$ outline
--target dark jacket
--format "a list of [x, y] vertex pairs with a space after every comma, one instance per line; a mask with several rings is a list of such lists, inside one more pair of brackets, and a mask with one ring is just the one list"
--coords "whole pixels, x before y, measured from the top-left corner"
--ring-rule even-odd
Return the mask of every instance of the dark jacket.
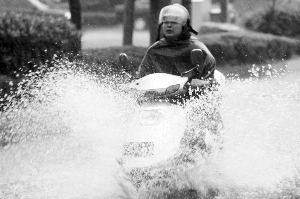
[[[194, 67], [191, 62], [190, 56], [190, 52], [194, 49], [199, 49], [203, 50], [206, 55], [205, 59], [203, 72], [196, 77], [196, 78], [200, 79], [206, 76], [206, 78], [213, 78], [214, 72], [216, 65], [215, 59], [205, 45], [201, 42], [195, 37], [191, 35], [190, 39], [177, 41], [169, 41], [164, 38], [159, 40], [150, 47], [147, 51], [139, 67], [138, 74], [142, 77], [149, 74], [156, 73], [167, 73], [175, 75], [179, 75], [184, 72]], [[207, 74], [210, 72], [210, 75]]]

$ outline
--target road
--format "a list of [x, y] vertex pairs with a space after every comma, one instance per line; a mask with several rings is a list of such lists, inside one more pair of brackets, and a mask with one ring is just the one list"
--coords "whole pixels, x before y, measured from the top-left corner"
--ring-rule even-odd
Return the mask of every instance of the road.
[[[82, 49], [88, 49], [103, 48], [115, 46], [122, 46], [123, 40], [123, 26], [121, 25], [117, 25], [117, 26], [101, 28], [97, 28], [93, 29], [83, 30], [82, 43]], [[148, 30], [145, 30], [141, 31], [134, 31], [133, 40], [133, 45], [137, 46], [141, 46], [148, 47], [150, 43], [150, 34]]]

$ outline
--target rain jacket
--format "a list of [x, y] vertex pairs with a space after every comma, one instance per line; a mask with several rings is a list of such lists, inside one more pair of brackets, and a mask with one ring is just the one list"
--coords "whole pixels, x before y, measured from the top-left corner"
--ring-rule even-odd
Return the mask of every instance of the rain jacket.
[[[197, 80], [207, 76], [206, 78], [213, 78], [216, 65], [215, 59], [205, 45], [201, 42], [195, 37], [191, 35], [190, 39], [184, 40], [174, 41], [170, 41], [163, 38], [158, 41], [151, 46], [147, 51], [139, 67], [138, 71], [138, 75], [141, 77], [154, 73], [166, 73], [175, 75], [179, 75], [184, 72], [194, 67], [192, 64], [190, 57], [190, 52], [194, 49], [201, 49], [206, 55], [204, 63], [204, 68], [201, 74], [198, 74]], [[207, 74], [210, 72], [210, 75]]]

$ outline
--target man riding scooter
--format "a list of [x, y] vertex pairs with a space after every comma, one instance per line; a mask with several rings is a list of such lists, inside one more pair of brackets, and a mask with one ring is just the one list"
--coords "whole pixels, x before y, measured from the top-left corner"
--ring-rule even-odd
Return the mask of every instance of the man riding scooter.
[[[137, 74], [139, 78], [149, 74], [156, 73], [167, 73], [175, 75], [180, 75], [182, 72], [187, 71], [193, 67], [190, 56], [193, 49], [201, 49], [205, 55], [204, 62], [197, 72], [198, 74], [192, 79], [190, 83], [192, 87], [202, 86], [205, 82], [202, 80], [206, 79], [210, 79], [214, 78], [214, 73], [216, 65], [215, 59], [207, 47], [194, 36], [191, 36], [191, 33], [198, 34], [191, 26], [189, 13], [186, 8], [179, 4], [175, 4], [164, 7], [161, 11], [159, 17], [158, 35], [157, 42], [152, 45], [147, 51], [140, 65]], [[199, 60], [200, 64], [204, 60]], [[163, 38], [160, 39], [161, 34]]]
[[[193, 98], [199, 98], [205, 91], [215, 91], [216, 86], [219, 82], [215, 80], [215, 75], [219, 76], [220, 72], [215, 71], [216, 65], [215, 59], [206, 46], [190, 33], [198, 34], [191, 26], [189, 13], [186, 8], [179, 4], [173, 4], [162, 8], [159, 17], [158, 36], [157, 40], [147, 51], [138, 69], [136, 78], [141, 80], [134, 81], [131, 85], [131, 88], [144, 91], [148, 89], [151, 97], [153, 92], [158, 94], [155, 98], [167, 97], [167, 101], [183, 104]], [[165, 73], [179, 77], [188, 77], [187, 86], [191, 88], [190, 90], [185, 88], [186, 84], [180, 87], [185, 92], [183, 95], [174, 91], [175, 95], [175, 101], [169, 99], [169, 93], [168, 88], [162, 90], [162, 95], [157, 92], [163, 88], [164, 81], [164, 77], [168, 83], [170, 79]], [[204, 114], [202, 118], [211, 120], [213, 125], [209, 127], [205, 126], [197, 126], [196, 129], [211, 129], [213, 134], [219, 134], [217, 129], [221, 121], [217, 106], [210, 106], [215, 110], [209, 110], [197, 105], [192, 111]], [[188, 145], [193, 148], [191, 145], [199, 145], [196, 150], [206, 148], [204, 141], [203, 139], [199, 144], [199, 140], [195, 142], [198, 138], [192, 138], [188, 140], [183, 139], [184, 145]], [[123, 52], [123, 56], [119, 57], [121, 63], [124, 63], [127, 57]], [[208, 124], [209, 122], [198, 121], [197, 124], [204, 123]], [[219, 100], [213, 100], [207, 103], [212, 103]], [[214, 98], [219, 98], [219, 95], [215, 95]], [[152, 88], [149, 84], [156, 85]], [[195, 128], [192, 128], [191, 132], [195, 131]], [[179, 80], [174, 86], [178, 85]], [[151, 77], [158, 77], [158, 79], [153, 78]]]
[[[181, 105], [180, 96], [185, 94], [189, 87], [195, 90], [214, 84], [214, 80], [219, 72], [215, 71], [216, 63], [213, 56], [204, 44], [199, 41], [196, 37], [192, 36], [190, 32], [198, 34], [190, 25], [190, 19], [188, 11], [182, 6], [178, 4], [174, 4], [165, 7], [161, 10], [159, 18], [158, 39], [147, 51], [139, 67], [137, 74], [137, 79], [130, 83], [129, 88], [140, 91], [140, 96], [138, 97], [139, 107], [133, 116], [130, 124], [130, 130], [124, 142], [123, 155], [119, 163], [129, 170], [131, 180], [137, 187], [144, 181], [153, 180], [156, 175], [159, 179], [160, 173], [172, 173], [177, 164], [188, 164], [193, 162], [195, 155], [209, 153], [209, 148], [206, 144], [204, 139], [206, 134], [218, 134], [216, 129], [218, 124], [219, 115], [205, 107], [205, 102], [198, 98], [200, 102], [185, 109], [185, 104]], [[119, 57], [121, 65], [125, 66], [127, 62], [127, 57], [125, 53], [121, 53]], [[179, 105], [170, 100], [173, 96], [177, 100], [177, 95], [179, 99]], [[191, 96], [201, 96], [202, 93], [195, 91]], [[211, 106], [214, 110], [218, 107]], [[186, 98], [183, 97], [184, 103]], [[217, 121], [212, 123], [209, 121]]]
[[[191, 57], [192, 53], [190, 53], [196, 49], [200, 49], [204, 55], [204, 58], [200, 56], [196, 57], [200, 60], [196, 60], [199, 65], [196, 72], [190, 79], [190, 85], [192, 89], [202, 88], [206, 86], [213, 85], [216, 65], [216, 60], [207, 47], [194, 36], [190, 33], [199, 34], [190, 26], [190, 16], [188, 10], [183, 6], [179, 4], [173, 4], [162, 8], [159, 17], [158, 35], [156, 43], [149, 47], [140, 65], [137, 73], [140, 78], [153, 73], [168, 73], [174, 75], [180, 75], [194, 67], [195, 67], [195, 58]], [[214, 134], [219, 134], [218, 130], [216, 129], [222, 122], [218, 111], [209, 111], [208, 115], [212, 115], [211, 120], [215, 125], [208, 127], [212, 132]], [[183, 142], [193, 148], [203, 148], [203, 140], [199, 142], [199, 140], [195, 142], [198, 136], [196, 134], [194, 139], [187, 140], [183, 140]], [[192, 95], [198, 97], [200, 93], [197, 91], [193, 91]], [[201, 146], [190, 146], [195, 144]]]

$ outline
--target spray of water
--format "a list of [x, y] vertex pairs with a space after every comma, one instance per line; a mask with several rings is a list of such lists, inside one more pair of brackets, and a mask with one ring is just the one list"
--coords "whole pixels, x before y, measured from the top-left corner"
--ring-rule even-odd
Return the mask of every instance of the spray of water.
[[[81, 71], [72, 63], [63, 60], [51, 68], [46, 68], [36, 73], [30, 74], [19, 86], [17, 94], [8, 98], [9, 105], [1, 115], [1, 127], [3, 139], [8, 142], [6, 146], [0, 150], [1, 155], [0, 168], [0, 198], [119, 198], [120, 190], [114, 176], [118, 169], [115, 158], [119, 157], [121, 140], [124, 134], [126, 115], [132, 110], [130, 100], [120, 96], [119, 92], [114, 87], [115, 82], [103, 78], [100, 83], [99, 78]], [[122, 110], [130, 110], [126, 112]]]
[[[165, 162], [159, 167], [151, 171], [156, 178], [149, 180], [138, 189], [132, 183], [130, 177], [117, 161], [121, 154], [124, 137], [129, 129], [128, 123], [137, 107], [134, 95], [125, 87], [126, 80], [117, 75], [111, 77], [82, 70], [85, 66], [79, 66], [62, 59], [53, 66], [31, 74], [20, 84], [16, 95], [7, 97], [8, 105], [1, 114], [1, 137], [8, 144], [0, 149], [0, 198], [140, 198], [197, 198], [201, 197], [214, 198], [268, 198], [281, 197], [296, 198], [299, 194], [300, 125], [296, 122], [300, 116], [299, 91], [300, 85], [299, 74], [274, 77], [268, 73], [268, 78], [261, 80], [254, 78], [246, 80], [237, 79], [228, 81], [222, 89], [223, 96], [220, 110], [224, 127], [218, 126], [218, 131], [213, 133], [211, 120], [204, 117], [203, 111], [215, 110], [214, 95], [209, 95], [204, 99], [195, 100], [186, 106], [188, 118], [187, 125], [205, 140], [210, 151], [204, 154], [190, 153], [192, 161], [182, 161], [181, 156]], [[203, 121], [206, 125], [197, 125], [199, 120]]]
[[300, 172], [300, 149], [299, 145], [300, 137], [300, 126], [296, 118], [300, 118], [300, 89], [299, 72], [290, 73], [283, 75], [275, 75], [268, 70], [265, 74], [265, 78], [257, 79], [259, 70], [255, 70], [252, 78], [246, 80], [236, 79], [228, 82], [223, 91], [223, 98], [221, 112], [223, 122], [225, 126], [223, 130], [223, 147], [220, 153], [216, 153], [211, 155], [204, 166], [194, 167], [191, 172], [191, 178], [193, 182], [200, 190], [207, 191], [207, 185], [218, 189], [220, 198], [297, 198], [300, 194], [299, 178]]

